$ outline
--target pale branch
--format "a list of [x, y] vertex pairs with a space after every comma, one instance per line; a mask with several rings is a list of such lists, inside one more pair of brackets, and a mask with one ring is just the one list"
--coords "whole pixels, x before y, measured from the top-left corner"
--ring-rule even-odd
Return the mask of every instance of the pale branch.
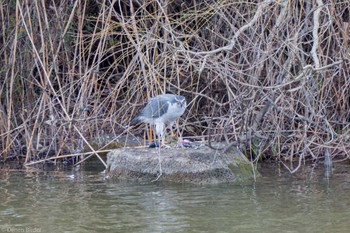
[[315, 68], [319, 68], [320, 64], [319, 57], [318, 59], [317, 51], [319, 44], [319, 35], [318, 37], [319, 25], [320, 15], [323, 5], [323, 0], [316, 0], [317, 4], [318, 5], [316, 10], [314, 11], [313, 18], [313, 22], [314, 26], [312, 31], [313, 39], [313, 45], [311, 51], [312, 56], [314, 61], [315, 67]]
[[[248, 23], [244, 25], [239, 29], [237, 30], [230, 41], [228, 45], [212, 50], [208, 51], [204, 51], [196, 52], [188, 50], [178, 50], [178, 52], [183, 52], [194, 55], [204, 55], [206, 56], [218, 53], [224, 51], [228, 51], [232, 50], [236, 43], [238, 37], [244, 32], [248, 29], [253, 27], [253, 26], [257, 21], [263, 14], [266, 7], [271, 3], [275, 1], [273, 0], [265, 0], [264, 2], [260, 3], [252, 20]], [[204, 66], [203, 64], [202, 67]]]

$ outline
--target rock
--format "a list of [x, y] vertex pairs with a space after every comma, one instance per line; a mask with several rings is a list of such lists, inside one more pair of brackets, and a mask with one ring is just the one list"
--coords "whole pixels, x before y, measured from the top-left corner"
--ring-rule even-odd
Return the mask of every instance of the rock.
[[[224, 153], [218, 150], [213, 150], [201, 143], [190, 148], [173, 148], [160, 150], [160, 158], [158, 148], [120, 148], [112, 151], [107, 154], [107, 163], [106, 176], [110, 178], [114, 178], [126, 180], [146, 181], [147, 182], [156, 180], [186, 183], [207, 184], [214, 184], [218, 183], [244, 181], [258, 175], [256, 171], [253, 172], [253, 167], [251, 164], [238, 149], [232, 148], [228, 151]], [[161, 162], [161, 176], [160, 174], [159, 157]]]

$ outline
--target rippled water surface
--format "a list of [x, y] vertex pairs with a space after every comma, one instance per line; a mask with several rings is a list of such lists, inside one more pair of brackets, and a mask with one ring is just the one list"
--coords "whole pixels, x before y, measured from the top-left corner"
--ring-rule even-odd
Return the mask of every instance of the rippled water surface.
[[59, 171], [11, 170], [4, 168], [0, 171], [0, 232], [189, 232], [350, 232], [350, 165], [336, 165], [333, 176], [329, 179], [324, 178], [322, 167], [314, 169], [308, 167], [296, 174], [292, 175], [275, 165], [270, 167], [265, 165], [261, 170], [263, 177], [254, 182], [238, 185], [210, 185], [204, 186], [164, 184], [142, 184], [112, 181], [104, 180], [100, 167], [86, 166], [78, 170], [71, 169]]

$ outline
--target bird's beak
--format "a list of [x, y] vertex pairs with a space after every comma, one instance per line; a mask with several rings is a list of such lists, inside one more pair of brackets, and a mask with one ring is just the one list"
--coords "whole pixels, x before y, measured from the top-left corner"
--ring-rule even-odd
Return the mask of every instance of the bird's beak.
[[187, 106], [186, 105], [186, 100], [184, 99], [185, 100], [181, 100], [180, 103], [181, 107]]
[[177, 99], [175, 99], [178, 104], [182, 107], [186, 106], [186, 99], [182, 99], [182, 100], [175, 98]]

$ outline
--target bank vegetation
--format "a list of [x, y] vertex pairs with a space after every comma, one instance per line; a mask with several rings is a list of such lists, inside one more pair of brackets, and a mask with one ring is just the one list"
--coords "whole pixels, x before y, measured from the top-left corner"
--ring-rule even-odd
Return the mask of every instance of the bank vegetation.
[[[229, 0], [213, 1], [181, 0], [65, 0], [61, 1], [47, 0], [8, 0], [0, 2], [0, 65], [0, 156], [2, 160], [16, 159], [22, 157], [25, 163], [62, 156], [61, 160], [80, 159], [84, 148], [90, 148], [92, 154], [121, 137], [143, 136], [142, 130], [128, 127], [130, 120], [147, 101], [152, 96], [163, 93], [181, 94], [187, 98], [188, 108], [179, 123], [180, 134], [193, 140], [225, 141], [228, 146], [224, 150], [232, 146], [240, 148], [253, 162], [266, 158], [280, 161], [294, 173], [305, 161], [322, 161], [326, 155], [337, 161], [349, 159], [350, 83], [350, 51], [349, 46], [350, 24], [350, 4], [348, 0], [332, 0], [328, 1], [250, 0], [243, 1]], [[92, 140], [100, 140], [100, 148], [92, 148]]]

